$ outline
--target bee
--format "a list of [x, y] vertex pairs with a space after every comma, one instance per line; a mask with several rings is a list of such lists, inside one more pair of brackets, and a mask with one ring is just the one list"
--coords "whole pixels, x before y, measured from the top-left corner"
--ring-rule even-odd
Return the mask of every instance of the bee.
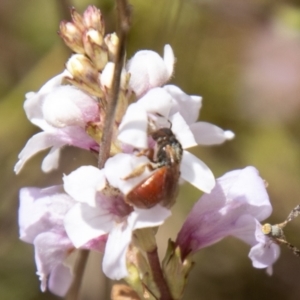
[[284, 222], [278, 224], [272, 225], [267, 223], [267, 224], [262, 225], [262, 232], [273, 240], [275, 243], [280, 244], [286, 245], [296, 256], [300, 256], [300, 250], [293, 245], [289, 243], [286, 239], [283, 229], [287, 224], [287, 223], [291, 221], [295, 218], [300, 214], [300, 205], [297, 205], [291, 212], [288, 216]]
[[170, 128], [160, 128], [152, 133], [151, 135], [156, 144], [154, 149], [154, 153], [151, 164], [147, 165], [150, 170], [156, 171], [136, 186], [125, 196], [125, 200], [128, 204], [133, 205], [139, 208], [149, 209], [159, 203], [160, 203], [164, 206], [169, 207], [174, 204], [178, 188], [178, 183], [180, 176], [180, 165], [183, 151], [180, 143], [176, 138]]

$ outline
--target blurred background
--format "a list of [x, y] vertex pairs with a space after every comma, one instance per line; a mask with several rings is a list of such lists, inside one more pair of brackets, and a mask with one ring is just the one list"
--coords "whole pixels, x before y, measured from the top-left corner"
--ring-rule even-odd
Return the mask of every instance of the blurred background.
[[[230, 170], [252, 165], [259, 169], [261, 176], [266, 179], [274, 210], [269, 222], [282, 222], [300, 201], [300, 9], [298, 1], [253, 0], [166, 0], [154, 1], [132, 0], [133, 10], [133, 20], [127, 49], [129, 58], [139, 49], [152, 49], [162, 54], [164, 44], [171, 44], [177, 58], [173, 83], [179, 85], [187, 94], [203, 95], [203, 107], [201, 111], [201, 120], [213, 123], [225, 129], [231, 129], [237, 135], [234, 140], [218, 147], [202, 147], [196, 152], [218, 177]], [[107, 33], [115, 30], [115, 6], [112, 0], [87, 1], [41, 0], [20, 1], [16, 0], [1, 0], [0, 5], [0, 168], [1, 175], [0, 186], [1, 196], [0, 213], [0, 299], [9, 300], [60, 299], [48, 293], [41, 294], [34, 264], [33, 247], [18, 240], [17, 214], [18, 208], [18, 190], [25, 185], [42, 187], [60, 183], [62, 173], [69, 173], [81, 164], [97, 164], [91, 153], [67, 147], [63, 153], [60, 169], [50, 174], [41, 174], [40, 165], [44, 152], [30, 160], [18, 176], [13, 173], [13, 167], [17, 160], [17, 155], [30, 137], [39, 130], [27, 120], [22, 107], [26, 92], [38, 90], [43, 83], [64, 69], [64, 64], [70, 53], [57, 34], [60, 19], [70, 20], [68, 7], [74, 5], [79, 12], [83, 12], [87, 5], [94, 4], [100, 8], [106, 21]], [[248, 257], [249, 247], [236, 239], [228, 238], [199, 252], [195, 257], [196, 265], [192, 271], [185, 295], [184, 300], [204, 299], [300, 299], [300, 259], [283, 246], [281, 256], [274, 268], [274, 275], [269, 277], [264, 270], [254, 269]], [[202, 193], [187, 185], [183, 185], [172, 216], [158, 234], [159, 245], [163, 256], [169, 236], [174, 239], [188, 212]], [[101, 275], [101, 255], [91, 255], [86, 273], [81, 300], [109, 299], [111, 283]], [[285, 231], [288, 240], [300, 248], [300, 218], [290, 222]]]

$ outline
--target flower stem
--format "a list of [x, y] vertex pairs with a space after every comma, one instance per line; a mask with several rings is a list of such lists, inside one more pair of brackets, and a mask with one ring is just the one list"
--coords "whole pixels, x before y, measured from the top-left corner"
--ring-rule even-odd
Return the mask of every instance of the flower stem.
[[168, 286], [165, 280], [161, 267], [158, 255], [157, 248], [157, 246], [153, 251], [149, 252], [147, 252], [146, 251], [148, 260], [152, 273], [153, 279], [156, 285], [160, 292], [161, 296], [160, 295], [160, 300], [173, 300]]
[[77, 259], [75, 269], [74, 267], [74, 271], [75, 277], [74, 278], [71, 286], [66, 297], [66, 300], [75, 300], [79, 299], [79, 293], [82, 280], [87, 260], [89, 255], [89, 251], [87, 250], [78, 250], [80, 251], [79, 256]]
[[100, 148], [98, 162], [98, 166], [100, 169], [103, 168], [106, 161], [109, 158], [112, 137], [115, 115], [119, 93], [121, 77], [122, 68], [124, 63], [126, 43], [128, 32], [129, 32], [130, 24], [131, 11], [127, 0], [116, 0], [117, 4], [118, 22], [118, 28], [117, 33], [119, 38], [119, 42], [116, 55], [115, 62], [115, 66], [113, 78], [113, 82], [111, 91], [108, 96], [107, 103], [108, 103], [102, 137], [100, 144]]
[[[103, 168], [106, 161], [109, 157], [112, 137], [115, 113], [118, 99], [121, 76], [125, 54], [125, 48], [128, 31], [129, 31], [130, 19], [131, 14], [127, 0], [116, 0], [117, 6], [119, 26], [118, 30], [119, 44], [116, 55], [114, 75], [113, 76], [113, 85], [107, 100], [108, 104], [102, 138], [100, 144], [100, 148], [98, 162], [98, 168]], [[88, 257], [90, 251], [84, 250], [80, 250], [80, 254], [78, 258], [74, 273], [75, 273], [75, 277], [66, 298], [68, 300], [74, 300], [78, 299], [80, 286]]]

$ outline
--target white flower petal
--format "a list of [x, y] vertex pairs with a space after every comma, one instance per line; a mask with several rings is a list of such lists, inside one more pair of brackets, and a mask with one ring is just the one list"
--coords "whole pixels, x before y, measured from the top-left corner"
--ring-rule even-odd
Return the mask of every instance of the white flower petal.
[[45, 232], [38, 235], [34, 241], [35, 251], [35, 258], [37, 269], [37, 274], [40, 278], [41, 282], [41, 290], [45, 292], [47, 285], [47, 281], [48, 277], [56, 266], [63, 263], [68, 253], [72, 248], [70, 241], [65, 237], [53, 232]]
[[175, 62], [175, 58], [174, 53], [170, 45], [168, 44], [164, 46], [164, 57], [163, 57], [166, 67], [167, 73], [170, 79], [171, 75], [172, 77]]
[[42, 165], [42, 171], [46, 173], [50, 172], [58, 168], [59, 166], [59, 162], [61, 147], [59, 146], [53, 146], [50, 151], [43, 160]]
[[55, 186], [44, 189], [34, 188], [21, 188], [20, 193], [19, 221], [20, 239], [29, 243], [33, 243], [33, 240], [41, 233], [55, 229], [57, 232], [64, 232], [63, 223], [64, 214], [74, 205], [73, 199], [68, 195], [64, 193], [61, 185], [59, 186]]
[[[229, 199], [234, 199], [242, 201], [246, 201], [249, 205], [249, 214], [253, 215], [259, 222], [269, 217], [272, 211], [272, 207], [270, 203], [269, 197], [266, 190], [264, 182], [260, 176], [258, 170], [250, 166], [243, 169], [230, 172], [226, 174], [219, 179], [223, 186], [226, 187], [226, 180], [229, 184], [227, 194]], [[235, 184], [230, 184], [234, 178]]]
[[232, 131], [225, 131], [219, 127], [215, 125], [205, 122], [196, 122], [198, 123], [191, 124], [190, 128], [193, 133], [196, 140], [198, 144], [203, 145], [212, 145], [221, 144], [227, 140], [229, 140], [233, 139], [235, 135]]
[[46, 132], [40, 132], [31, 137], [27, 142], [25, 146], [22, 150], [18, 156], [19, 160], [15, 166], [14, 171], [18, 174], [26, 162], [28, 160], [37, 153], [50, 147], [55, 145], [55, 146], [59, 147], [63, 145], [63, 143], [59, 141], [55, 140], [55, 138], [52, 133]]
[[197, 188], [203, 192], [208, 193], [212, 190], [215, 185], [215, 178], [213, 174], [206, 164], [199, 159], [194, 155], [186, 151], [183, 151], [182, 159], [180, 167], [181, 175], [182, 178], [189, 182]]
[[24, 104], [24, 108], [28, 119], [34, 124], [38, 126], [42, 129], [45, 130], [49, 129], [50, 125], [49, 126], [45, 120], [44, 120], [41, 108], [42, 108], [42, 104], [44, 100], [44, 96], [52, 91], [56, 87], [61, 85], [63, 78], [67, 77], [71, 77], [69, 72], [65, 69], [62, 73], [54, 77], [48, 81], [42, 86], [40, 90], [36, 93], [31, 92], [26, 94], [26, 98], [27, 98]]
[[94, 149], [92, 150], [98, 151], [99, 149], [99, 144], [94, 140], [86, 133], [85, 129], [78, 126], [70, 126], [59, 129], [56, 129], [55, 133], [53, 134], [55, 139], [53, 140], [63, 143], [63, 145], [70, 145], [84, 149], [89, 150]]
[[82, 91], [74, 87], [75, 86], [66, 85], [64, 86], [59, 86], [55, 88], [49, 93], [45, 95], [44, 100], [42, 104], [42, 108], [44, 119], [51, 125], [57, 128], [61, 128], [69, 126], [79, 126], [85, 129], [85, 125], [87, 122], [96, 121], [99, 116], [99, 110], [97, 102], [90, 96]]
[[273, 265], [271, 265], [266, 268], [266, 273], [270, 276], [274, 275], [273, 274]]
[[170, 111], [171, 108], [173, 104], [172, 97], [162, 88], [156, 87], [158, 88], [153, 88], [146, 93], [137, 103], [144, 108], [147, 113], [158, 114], [163, 117], [168, 118]]
[[235, 135], [234, 132], [233, 132], [230, 130], [226, 130], [225, 132], [224, 130], [224, 135], [226, 139], [226, 140], [230, 140], [234, 139]]
[[196, 146], [197, 144], [193, 134], [188, 125], [180, 114], [181, 113], [176, 113], [169, 118], [169, 119], [172, 124], [172, 132], [173, 132], [183, 148], [184, 149]]
[[[243, 215], [236, 221], [236, 228], [232, 234], [234, 236], [242, 240], [252, 246], [248, 255], [252, 262], [253, 267], [258, 268], [269, 268], [270, 270], [272, 265], [278, 258], [280, 254], [280, 250], [279, 246], [272, 242], [269, 237], [263, 234], [261, 230], [261, 225], [253, 216], [249, 215]], [[251, 183], [252, 182], [248, 183], [252, 186]]]
[[141, 106], [137, 103], [132, 103], [127, 109], [125, 114], [119, 127], [119, 131], [118, 140], [126, 144], [132, 145], [134, 147], [141, 149], [146, 149], [148, 146], [147, 130], [148, 124], [148, 118], [146, 110]]
[[[61, 129], [57, 129], [53, 127], [50, 131], [41, 132], [36, 134], [28, 140], [25, 146], [22, 150], [19, 155], [19, 160], [15, 166], [15, 172], [18, 174], [27, 160], [37, 153], [48, 148], [53, 147], [57, 148], [62, 147], [65, 145], [71, 145], [85, 149], [89, 150], [92, 149], [96, 151], [99, 149], [99, 145], [90, 137], [87, 134], [84, 129], [77, 126], [69, 126]], [[49, 159], [58, 164], [54, 160], [58, 152], [54, 153], [50, 152], [50, 156]], [[46, 161], [44, 167], [47, 166], [46, 170], [50, 170], [47, 160]], [[54, 157], [50, 157], [53, 155]]]
[[240, 239], [251, 246], [252, 246], [258, 243], [258, 241], [255, 235], [255, 230], [258, 223], [260, 227], [260, 225], [257, 221], [253, 216], [248, 214], [244, 214], [239, 217], [235, 222], [235, 227], [231, 234], [232, 235]]
[[146, 156], [137, 156], [123, 153], [119, 153], [113, 157], [108, 159], [105, 165], [104, 171], [107, 179], [112, 186], [119, 189], [125, 195], [143, 180], [148, 177], [149, 177], [152, 172], [146, 167], [143, 173], [133, 178], [125, 179], [128, 175], [132, 174], [132, 172], [140, 167], [148, 164], [150, 162]]
[[48, 283], [48, 287], [51, 292], [56, 295], [62, 297], [64, 297], [67, 293], [71, 285], [73, 280], [73, 276], [69, 267], [62, 264], [58, 264], [52, 271], [49, 277]]
[[39, 127], [43, 130], [50, 130], [54, 128], [44, 120], [44, 118], [42, 110], [42, 106], [41, 104], [43, 101], [45, 94], [41, 94], [33, 92], [26, 94], [26, 99], [23, 106], [27, 117], [30, 121], [30, 122]]
[[113, 62], [109, 62], [107, 63], [106, 63], [105, 67], [102, 72], [100, 76], [100, 78], [101, 86], [104, 88], [111, 88], [113, 80], [114, 71], [115, 65]]
[[207, 193], [211, 191], [215, 185], [215, 181], [214, 176], [210, 169], [200, 160], [197, 157], [186, 151], [183, 151], [182, 161], [180, 167], [181, 173], [181, 177], [186, 180], [199, 189]]
[[47, 214], [47, 206], [36, 207], [35, 200], [40, 197], [41, 197], [40, 192], [41, 190], [37, 188], [22, 188], [19, 195], [20, 201], [18, 220], [19, 222], [19, 231], [20, 239], [24, 241], [29, 243], [33, 243], [33, 241], [38, 234], [42, 232], [44, 228], [33, 226], [37, 223]]
[[158, 205], [155, 206], [149, 209], [141, 209], [134, 207], [135, 211], [130, 214], [128, 218], [128, 223], [131, 228], [136, 229], [159, 226], [164, 223], [165, 220], [170, 216], [171, 216], [171, 211], [168, 209], [158, 204]]
[[53, 89], [54, 88], [60, 85], [65, 77], [71, 77], [71, 75], [69, 71], [65, 70], [63, 72], [59, 74], [52, 78], [43, 85], [38, 92], [41, 93], [48, 93], [52, 91]]
[[248, 256], [252, 261], [253, 267], [258, 268], [268, 268], [267, 273], [273, 272], [272, 271], [272, 266], [278, 258], [280, 254], [280, 246], [275, 243], [267, 236], [262, 232], [261, 225], [257, 220], [256, 223], [256, 227], [254, 232], [257, 243], [252, 245], [254, 246], [251, 248]]
[[130, 74], [129, 86], [135, 93], [139, 97], [148, 91], [152, 88], [161, 86], [167, 82], [172, 74], [172, 66], [174, 62], [174, 55], [172, 50], [169, 44], [165, 49], [164, 61], [156, 52], [147, 50], [139, 51], [129, 60], [127, 64], [126, 69]]
[[270, 242], [268, 243], [270, 244], [260, 244], [260, 243], [255, 245], [251, 248], [248, 256], [252, 261], [253, 267], [258, 268], [266, 268], [272, 265], [278, 258], [280, 254], [280, 248], [277, 244]]
[[107, 241], [102, 265], [103, 267], [103, 271], [106, 275], [108, 277], [114, 280], [120, 280], [128, 275], [126, 264], [126, 255], [128, 247], [131, 241], [132, 235], [132, 229], [127, 225], [124, 229], [122, 223], [120, 224], [116, 224], [110, 233]]
[[112, 220], [112, 216], [106, 211], [98, 207], [91, 207], [85, 204], [76, 204], [66, 215], [64, 221], [65, 229], [70, 239], [76, 248], [78, 248], [84, 245], [91, 240], [96, 238], [111, 231], [114, 225], [114, 221]]
[[105, 176], [104, 175], [104, 171], [92, 166], [82, 166], [74, 171], [68, 175], [63, 177], [65, 191], [70, 195], [76, 200], [80, 202], [85, 203], [91, 206], [96, 206], [96, 193], [104, 188], [106, 184]]
[[174, 85], [167, 85], [162, 88], [165, 90], [172, 96], [173, 101], [173, 105], [171, 110], [170, 115], [172, 115], [178, 112], [180, 113], [188, 124], [192, 124], [192, 123], [196, 122], [199, 116], [199, 112], [202, 104], [202, 97], [198, 96], [192, 96], [188, 95], [185, 93], [178, 87]]

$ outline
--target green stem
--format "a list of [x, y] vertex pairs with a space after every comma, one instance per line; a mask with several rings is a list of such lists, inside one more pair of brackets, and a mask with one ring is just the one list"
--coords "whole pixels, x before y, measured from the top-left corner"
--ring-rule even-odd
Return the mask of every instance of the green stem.
[[121, 78], [121, 74], [124, 62], [127, 36], [129, 31], [130, 25], [130, 18], [131, 14], [130, 10], [129, 5], [126, 0], [116, 0], [117, 4], [118, 20], [118, 32], [119, 44], [116, 55], [115, 62], [115, 66], [113, 78], [113, 83], [112, 88], [108, 96], [107, 103], [108, 103], [102, 137], [100, 144], [100, 148], [98, 162], [98, 166], [101, 170], [103, 168], [106, 161], [109, 157], [114, 125], [115, 115], [118, 99], [120, 87]]
[[160, 300], [173, 300], [168, 286], [165, 280], [161, 267], [158, 255], [157, 248], [157, 246], [153, 251], [149, 252], [147, 252], [146, 251], [148, 260], [152, 273], [153, 279], [157, 287], [160, 292], [161, 296], [160, 295]]

